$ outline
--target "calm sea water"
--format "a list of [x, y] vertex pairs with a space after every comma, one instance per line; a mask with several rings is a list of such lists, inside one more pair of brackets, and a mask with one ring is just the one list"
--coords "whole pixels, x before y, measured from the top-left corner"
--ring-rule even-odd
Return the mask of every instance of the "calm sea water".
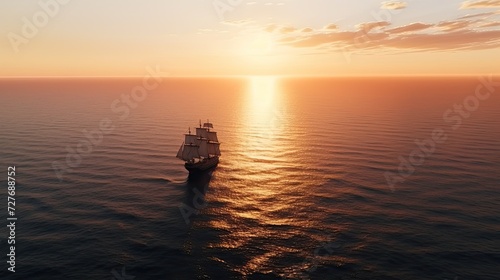
[[[478, 78], [399, 78], [285, 79], [254, 77], [246, 79], [166, 79], [146, 96], [125, 100], [143, 82], [139, 79], [4, 79], [0, 81], [0, 142], [1, 190], [2, 279], [133, 279], [237, 279], [500, 279], [500, 87], [479, 89], [481, 99], [473, 96], [481, 83]], [[212, 121], [221, 141], [222, 158], [213, 175], [189, 182], [182, 162], [174, 158], [184, 133], [197, 126], [199, 119]], [[7, 272], [6, 186], [7, 166], [16, 165], [16, 273]]]

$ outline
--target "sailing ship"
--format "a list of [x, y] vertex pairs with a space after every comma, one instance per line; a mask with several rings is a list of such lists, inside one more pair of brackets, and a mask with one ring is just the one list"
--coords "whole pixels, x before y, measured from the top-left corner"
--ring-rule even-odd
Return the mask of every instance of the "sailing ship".
[[202, 125], [200, 120], [199, 127], [196, 128], [196, 134], [192, 134], [190, 127], [185, 137], [184, 141], [179, 149], [176, 157], [184, 161], [185, 161], [185, 167], [189, 172], [190, 175], [195, 175], [216, 167], [219, 162], [219, 156], [221, 155], [220, 148], [220, 142], [218, 141], [217, 134], [213, 129], [213, 124], [208, 121]]

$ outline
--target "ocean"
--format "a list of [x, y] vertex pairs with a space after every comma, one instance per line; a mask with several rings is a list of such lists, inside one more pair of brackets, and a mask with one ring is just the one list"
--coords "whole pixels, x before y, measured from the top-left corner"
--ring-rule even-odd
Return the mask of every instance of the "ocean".
[[[231, 78], [157, 78], [146, 81], [140, 78], [0, 78], [0, 142], [1, 190], [2, 279], [383, 279], [500, 279], [500, 77], [386, 77], [292, 78], [263, 76]], [[212, 122], [221, 144], [220, 164], [215, 172], [189, 181], [183, 163], [175, 157], [185, 133], [196, 128], [200, 122]], [[15, 214], [8, 214], [8, 167], [15, 167]], [[10, 247], [6, 242], [15, 239], [15, 272], [9, 271]], [[8, 225], [12, 216], [16, 217], [14, 235]]]

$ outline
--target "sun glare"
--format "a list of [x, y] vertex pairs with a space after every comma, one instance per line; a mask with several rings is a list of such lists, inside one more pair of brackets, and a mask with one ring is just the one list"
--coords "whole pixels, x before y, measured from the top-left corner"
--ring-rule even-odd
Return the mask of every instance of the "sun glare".
[[243, 46], [243, 54], [246, 56], [263, 56], [271, 54], [274, 48], [275, 44], [274, 39], [272, 36], [273, 35], [260, 33], [251, 36], [244, 41]]
[[251, 103], [253, 108], [260, 114], [265, 114], [271, 110], [274, 107], [276, 91], [276, 77], [272, 76], [254, 76], [250, 78], [250, 87]]

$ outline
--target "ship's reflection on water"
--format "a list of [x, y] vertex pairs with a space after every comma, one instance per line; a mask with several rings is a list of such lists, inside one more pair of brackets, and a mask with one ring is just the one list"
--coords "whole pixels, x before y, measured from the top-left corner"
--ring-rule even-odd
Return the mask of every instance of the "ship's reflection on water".
[[195, 215], [199, 214], [207, 205], [206, 195], [209, 188], [213, 173], [215, 168], [210, 169], [200, 173], [190, 174], [187, 179], [184, 187], [185, 191], [184, 199], [182, 204], [179, 208], [182, 215], [186, 223], [186, 224], [190, 224]]

